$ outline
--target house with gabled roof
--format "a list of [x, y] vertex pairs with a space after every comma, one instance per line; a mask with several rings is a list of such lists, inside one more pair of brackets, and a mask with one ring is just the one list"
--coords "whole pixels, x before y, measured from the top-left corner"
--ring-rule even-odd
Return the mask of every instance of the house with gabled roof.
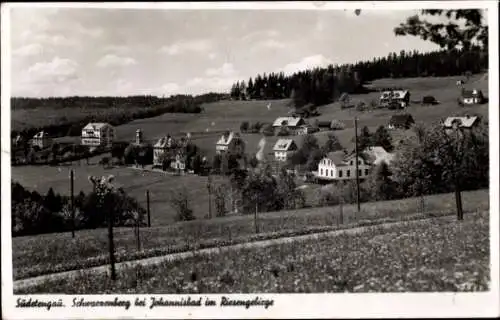
[[477, 125], [480, 121], [479, 117], [475, 116], [471, 116], [467, 115], [468, 116], [459, 116], [449, 117], [444, 120], [443, 125], [446, 129], [456, 129], [458, 128], [471, 129]]
[[414, 126], [415, 122], [413, 118], [410, 114], [396, 114], [391, 117], [388, 126], [389, 129], [409, 129], [413, 124]]
[[153, 165], [156, 166], [160, 166], [163, 164], [163, 160], [166, 153], [176, 148], [176, 142], [172, 136], [168, 135], [166, 136], [161, 138], [154, 144], [153, 149]]
[[[320, 160], [316, 177], [321, 180], [349, 180], [356, 179], [356, 158], [354, 154], [348, 155], [343, 151], [335, 151], [327, 154], [327, 156]], [[369, 175], [372, 164], [366, 157], [359, 154], [357, 158], [358, 162], [358, 174], [360, 179], [364, 179]]]
[[105, 146], [111, 146], [114, 139], [114, 128], [110, 124], [106, 123], [89, 123], [82, 129], [81, 138], [81, 144], [92, 147]]
[[216, 144], [216, 153], [219, 154], [225, 153], [229, 153], [237, 155], [244, 155], [245, 144], [239, 133], [235, 132], [231, 132], [227, 131], [220, 137]]
[[36, 134], [33, 137], [31, 142], [32, 146], [36, 146], [41, 149], [44, 149], [52, 145], [53, 140], [52, 139], [45, 131], [41, 131]]
[[383, 91], [379, 99], [381, 107], [382, 106], [389, 106], [393, 103], [397, 103], [402, 108], [404, 108], [408, 106], [410, 102], [410, 92], [407, 90], [386, 90], [388, 91]]
[[285, 128], [289, 130], [291, 132], [295, 134], [299, 131], [301, 126], [306, 124], [305, 120], [301, 117], [278, 117], [273, 123], [272, 127], [276, 130], [274, 131], [282, 129], [280, 128]]
[[481, 90], [474, 89], [472, 90], [464, 90], [462, 91], [461, 100], [463, 104], [471, 105], [476, 104], [481, 104], [485, 101], [484, 96]]
[[297, 144], [295, 143], [293, 139], [278, 139], [273, 148], [274, 156], [275, 156], [275, 160], [280, 161], [286, 161], [290, 156], [294, 152], [298, 150]]

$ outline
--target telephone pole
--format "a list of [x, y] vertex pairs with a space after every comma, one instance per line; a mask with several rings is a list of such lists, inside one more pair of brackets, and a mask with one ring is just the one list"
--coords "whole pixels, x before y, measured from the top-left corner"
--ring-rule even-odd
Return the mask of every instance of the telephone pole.
[[207, 187], [208, 191], [209, 215], [209, 219], [213, 218], [212, 217], [212, 207], [211, 200], [212, 182], [211, 173], [209, 170], [208, 177]]
[[358, 154], [358, 144], [357, 125], [357, 119], [355, 116], [354, 120], [355, 140], [355, 168], [357, 192], [356, 191], [357, 208], [357, 212], [360, 212], [360, 186], [359, 173]]
[[74, 194], [74, 172], [72, 168], [70, 171], [70, 202], [71, 218], [71, 222], [72, 238], [75, 238], [75, 213]]
[[150, 199], [149, 190], [146, 190], [147, 209], [148, 228], [152, 227], [151, 226], [150, 208]]

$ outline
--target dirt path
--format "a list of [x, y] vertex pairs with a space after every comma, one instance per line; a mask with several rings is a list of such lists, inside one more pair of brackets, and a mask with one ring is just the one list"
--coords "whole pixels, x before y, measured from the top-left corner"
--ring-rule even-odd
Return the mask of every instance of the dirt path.
[[[420, 219], [412, 221], [386, 223], [372, 226], [357, 227], [349, 229], [330, 231], [292, 237], [287, 237], [269, 240], [264, 240], [244, 243], [217, 248], [209, 248], [198, 250], [196, 253], [197, 255], [219, 253], [230, 250], [237, 250], [243, 248], [247, 248], [264, 247], [297, 241], [301, 241], [320, 238], [324, 237], [337, 236], [345, 234], [355, 234], [373, 229], [381, 228], [386, 229], [396, 226], [406, 224], [413, 224], [418, 225], [432, 219], [437, 220], [451, 221], [456, 218], [453, 216], [444, 216], [446, 217]], [[44, 275], [31, 278], [17, 280], [13, 282], [14, 291], [23, 288], [34, 286], [48, 280], [55, 280], [66, 279], [78, 276], [79, 273], [83, 271], [97, 274], [102, 273], [109, 273], [109, 265], [100, 266], [84, 269], [76, 270]], [[153, 265], [168, 261], [183, 259], [193, 255], [192, 251], [189, 251], [137, 260], [118, 263], [116, 265], [117, 272], [125, 268], [140, 265], [144, 266]]]

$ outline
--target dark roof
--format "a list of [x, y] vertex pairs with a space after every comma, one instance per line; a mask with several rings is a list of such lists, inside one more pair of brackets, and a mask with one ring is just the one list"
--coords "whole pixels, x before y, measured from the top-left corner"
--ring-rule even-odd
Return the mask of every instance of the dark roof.
[[462, 93], [462, 97], [466, 98], [470, 98], [477, 97], [482, 95], [482, 91], [480, 90], [464, 90]]
[[393, 125], [399, 125], [397, 124], [405, 125], [409, 123], [414, 123], [414, 121], [413, 117], [409, 114], [398, 114], [392, 116], [389, 123]]
[[344, 161], [346, 157], [346, 155], [344, 151], [337, 151], [333, 152], [329, 152], [326, 157], [333, 161], [335, 165], [339, 166], [344, 164]]

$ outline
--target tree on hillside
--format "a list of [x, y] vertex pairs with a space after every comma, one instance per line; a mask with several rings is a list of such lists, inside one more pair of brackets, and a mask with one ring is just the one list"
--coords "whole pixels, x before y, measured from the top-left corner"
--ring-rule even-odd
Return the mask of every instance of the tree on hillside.
[[[488, 48], [488, 27], [484, 22], [483, 18], [484, 10], [477, 9], [439, 10], [431, 9], [433, 10], [421, 10], [420, 15], [415, 15], [407, 18], [406, 22], [402, 23], [394, 29], [394, 33], [398, 36], [403, 36], [407, 35], [418, 36], [424, 40], [428, 40], [437, 44], [442, 48], [450, 50], [460, 47], [466, 51], [478, 45], [487, 52]], [[431, 22], [421, 18], [424, 16], [435, 16], [446, 17], [447, 22]], [[458, 22], [464, 22], [464, 26], [459, 26]]]
[[188, 190], [184, 187], [180, 189], [171, 192], [169, 201], [171, 205], [176, 212], [176, 216], [175, 217], [177, 221], [188, 221], [196, 219], [190, 206], [190, 202], [188, 194]]
[[381, 162], [375, 169], [369, 177], [366, 182], [367, 188], [370, 192], [371, 198], [376, 201], [383, 201], [392, 199], [397, 198], [397, 187], [395, 183], [391, 177], [392, 173], [388, 166], [386, 162]]
[[322, 149], [324, 154], [331, 152], [338, 151], [343, 149], [341, 144], [340, 143], [340, 142], [336, 135], [332, 133], [330, 133], [328, 134], [328, 138], [325, 142]]
[[372, 143], [370, 143], [374, 146], [380, 146], [384, 148], [387, 152], [392, 152], [394, 148], [392, 144], [392, 138], [387, 130], [384, 126], [379, 126], [375, 132], [372, 136]]
[[[371, 146], [372, 146], [372, 135], [370, 132], [369, 128], [366, 126], [364, 126], [361, 131], [361, 132], [358, 136], [358, 151], [360, 152]], [[354, 140], [356, 138], [353, 138], [353, 142]]]

